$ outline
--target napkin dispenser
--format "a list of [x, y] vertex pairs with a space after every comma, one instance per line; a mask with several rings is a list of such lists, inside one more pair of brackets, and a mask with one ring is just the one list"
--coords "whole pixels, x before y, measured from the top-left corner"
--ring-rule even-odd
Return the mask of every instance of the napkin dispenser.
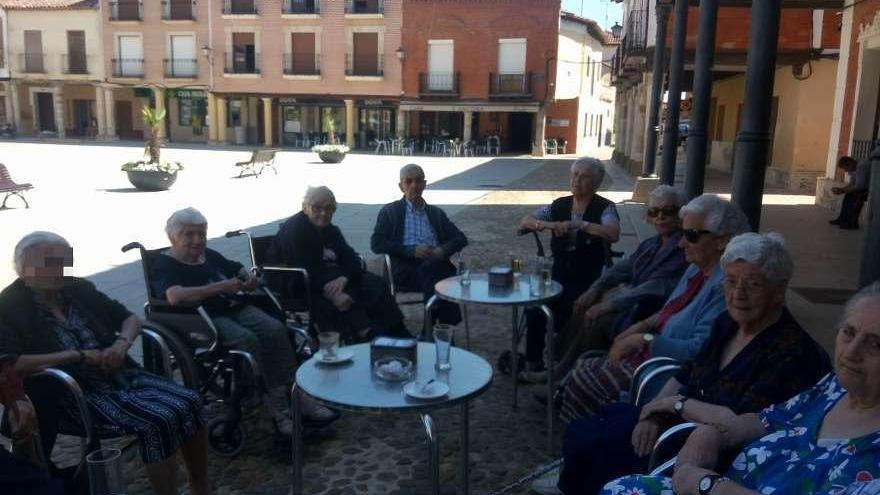
[[392, 357], [404, 358], [413, 363], [414, 370], [417, 363], [418, 349], [418, 343], [416, 339], [402, 339], [386, 337], [376, 337], [371, 341], [370, 348], [370, 355], [371, 363], [375, 363], [378, 359]]
[[508, 289], [513, 286], [514, 276], [513, 271], [510, 267], [504, 266], [496, 266], [489, 269], [488, 280], [488, 284], [490, 288], [501, 289]]

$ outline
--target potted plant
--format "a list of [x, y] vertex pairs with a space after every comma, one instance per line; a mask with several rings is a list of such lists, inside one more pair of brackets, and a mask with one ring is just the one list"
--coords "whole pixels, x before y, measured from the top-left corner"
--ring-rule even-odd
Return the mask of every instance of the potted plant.
[[143, 107], [142, 112], [144, 122], [150, 129], [150, 137], [147, 141], [144, 152], [144, 159], [127, 163], [122, 166], [122, 171], [126, 172], [130, 183], [139, 190], [148, 191], [163, 191], [169, 189], [176, 180], [178, 171], [184, 168], [179, 162], [161, 161], [160, 153], [162, 142], [160, 135], [161, 128], [166, 114], [165, 110], [159, 111], [151, 107]]
[[335, 138], [336, 124], [335, 119], [330, 117], [325, 120], [325, 130], [328, 134], [328, 144], [323, 144], [312, 146], [311, 151], [318, 153], [319, 158], [325, 163], [340, 163], [345, 158], [346, 154], [350, 151], [349, 147], [343, 144], [336, 144], [336, 136]]

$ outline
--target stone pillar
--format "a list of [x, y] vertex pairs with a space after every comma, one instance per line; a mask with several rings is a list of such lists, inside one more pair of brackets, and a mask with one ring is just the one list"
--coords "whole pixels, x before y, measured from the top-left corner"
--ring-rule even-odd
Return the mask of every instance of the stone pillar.
[[19, 133], [21, 129], [21, 120], [20, 103], [18, 87], [18, 82], [9, 82], [8, 85], [9, 90], [8, 95], [9, 106], [11, 110], [10, 117], [13, 124]]
[[668, 26], [669, 7], [658, 4], [656, 10], [657, 23], [652, 71], [652, 87], [649, 105], [648, 132], [644, 149], [643, 176], [651, 176], [655, 174], [660, 114], [662, 99], [664, 72], [664, 62], [666, 47], [666, 37]]
[[668, 94], [664, 134], [662, 163], [660, 177], [663, 184], [674, 185], [676, 168], [677, 153], [679, 141], [679, 128], [681, 97], [683, 87], [685, 49], [687, 30], [687, 21], [688, 5], [687, 0], [675, 0], [674, 12], [673, 35], [669, 66]]
[[272, 113], [272, 98], [268, 97], [261, 98], [263, 103], [264, 141], [265, 146], [269, 147], [273, 146], [273, 137], [274, 135]]
[[225, 97], [216, 96], [215, 101], [216, 101], [217, 115], [216, 119], [217, 123], [217, 140], [219, 143], [226, 144], [227, 140], [226, 134], [227, 130], [227, 102]]
[[104, 89], [104, 103], [106, 135], [108, 139], [117, 139], [118, 137], [116, 133], [115, 108], [114, 89], [109, 87]]
[[346, 145], [350, 148], [354, 148], [354, 127], [355, 123], [354, 106], [354, 101], [349, 99], [344, 100], [346, 113]]
[[104, 139], [107, 133], [105, 104], [103, 88], [99, 86], [95, 86], [95, 109], [97, 125], [97, 139]]
[[[153, 90], [155, 102], [155, 110], [157, 113], [161, 113], [166, 110], [165, 99], [165, 89], [156, 87]], [[166, 137], [165, 123], [164, 118], [162, 123], [159, 127], [159, 137], [162, 138]]]
[[469, 142], [472, 138], [473, 112], [469, 111], [464, 111], [463, 132], [463, 140], [465, 143]]
[[396, 133], [398, 137], [403, 137], [405, 134], [405, 125], [406, 121], [405, 120], [407, 112], [403, 111], [399, 107], [396, 112]]
[[539, 157], [545, 156], [544, 142], [545, 138], [546, 120], [546, 108], [542, 105], [539, 110], [535, 115], [535, 132], [533, 140], [532, 152], [532, 156]]
[[57, 137], [62, 139], [66, 137], [65, 106], [63, 100], [63, 91], [61, 86], [56, 86], [52, 88], [55, 123]]
[[217, 115], [217, 110], [216, 99], [213, 93], [208, 92], [207, 101], [207, 113], [208, 111], [207, 120], [209, 142], [213, 143], [217, 141], [218, 122]]

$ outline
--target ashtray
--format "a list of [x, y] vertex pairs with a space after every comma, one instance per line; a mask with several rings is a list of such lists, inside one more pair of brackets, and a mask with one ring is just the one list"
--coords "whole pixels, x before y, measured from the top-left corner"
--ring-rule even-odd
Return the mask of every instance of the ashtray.
[[373, 365], [373, 371], [376, 376], [383, 380], [387, 381], [396, 382], [405, 381], [409, 379], [412, 373], [412, 362], [406, 359], [397, 357], [388, 357], [376, 360]]

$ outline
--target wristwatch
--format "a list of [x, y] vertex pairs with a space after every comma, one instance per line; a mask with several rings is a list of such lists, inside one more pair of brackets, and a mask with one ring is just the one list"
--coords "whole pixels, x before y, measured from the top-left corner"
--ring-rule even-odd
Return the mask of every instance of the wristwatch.
[[674, 403], [673, 408], [674, 412], [680, 417], [681, 417], [683, 413], [684, 403], [689, 399], [688, 397], [680, 396], [680, 398]]
[[642, 333], [642, 338], [645, 343], [650, 345], [653, 342], [655, 338], [654, 334], [648, 333]]
[[730, 479], [717, 474], [708, 474], [701, 478], [698, 484], [698, 491], [699, 495], [710, 495], [715, 486], [720, 482], [729, 480]]

